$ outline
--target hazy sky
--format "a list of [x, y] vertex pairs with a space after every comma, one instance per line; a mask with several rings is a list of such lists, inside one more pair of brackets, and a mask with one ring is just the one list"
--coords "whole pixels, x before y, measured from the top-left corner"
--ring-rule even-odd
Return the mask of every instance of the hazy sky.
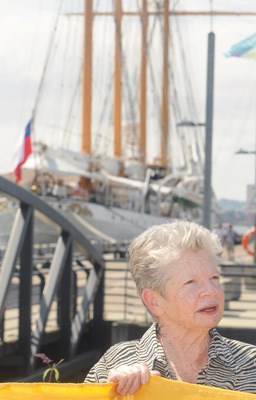
[[[202, 122], [205, 118], [205, 100], [206, 52], [207, 34], [212, 29], [216, 36], [215, 82], [214, 105], [213, 163], [213, 187], [218, 198], [227, 198], [241, 200], [246, 200], [246, 185], [255, 183], [255, 155], [234, 155], [239, 148], [250, 150], [255, 150], [256, 126], [256, 61], [246, 59], [226, 58], [223, 54], [234, 44], [255, 32], [256, 16], [230, 16], [226, 17], [186, 17], [186, 29], [190, 36], [187, 51], [194, 55], [191, 61], [191, 70], [195, 78], [193, 85], [197, 102], [199, 106], [199, 117]], [[1, 145], [0, 172], [4, 172], [10, 169], [15, 145], [31, 114], [42, 71], [42, 66], [49, 40], [50, 31], [55, 17], [54, 12], [61, 1], [53, 0], [0, 0], [0, 107]], [[176, 0], [171, 3], [180, 8], [193, 9], [220, 9], [225, 10], [256, 11], [255, 0], [217, 0], [210, 2], [206, 0], [198, 0], [180, 1]], [[72, 0], [78, 4], [83, 2], [78, 0]], [[66, 0], [67, 5], [71, 0]]]

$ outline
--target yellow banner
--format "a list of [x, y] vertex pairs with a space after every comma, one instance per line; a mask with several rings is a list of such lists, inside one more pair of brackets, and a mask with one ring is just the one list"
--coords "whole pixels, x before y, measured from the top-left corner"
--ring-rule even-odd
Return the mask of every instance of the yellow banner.
[[115, 389], [115, 384], [110, 383], [102, 384], [75, 384], [69, 383], [65, 384], [57, 383], [0, 383], [0, 400], [7, 400], [78, 400], [82, 399], [99, 400], [154, 400], [158, 399], [163, 400], [247, 400], [256, 400], [256, 394], [252, 394], [198, 385], [168, 380], [161, 377], [151, 376], [149, 383], [143, 386], [132, 396], [127, 395], [123, 397], [116, 394]]

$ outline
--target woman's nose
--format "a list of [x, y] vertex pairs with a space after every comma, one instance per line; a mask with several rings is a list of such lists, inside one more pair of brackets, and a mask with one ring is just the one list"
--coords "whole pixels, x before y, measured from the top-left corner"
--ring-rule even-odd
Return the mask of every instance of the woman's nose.
[[206, 295], [211, 295], [215, 293], [216, 292], [216, 288], [212, 280], [208, 279], [202, 282], [201, 289], [201, 295], [205, 296]]

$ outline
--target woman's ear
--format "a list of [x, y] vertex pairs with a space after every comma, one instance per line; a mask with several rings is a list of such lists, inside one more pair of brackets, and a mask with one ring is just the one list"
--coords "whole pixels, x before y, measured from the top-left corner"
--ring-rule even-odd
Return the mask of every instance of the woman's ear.
[[153, 315], [157, 317], [161, 315], [162, 311], [161, 302], [161, 297], [159, 293], [154, 290], [150, 288], [146, 288], [144, 289], [143, 290], [141, 296], [144, 303]]

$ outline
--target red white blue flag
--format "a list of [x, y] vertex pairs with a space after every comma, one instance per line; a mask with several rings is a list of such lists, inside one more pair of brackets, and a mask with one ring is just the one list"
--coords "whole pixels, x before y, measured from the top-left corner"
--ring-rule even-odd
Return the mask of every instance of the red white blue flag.
[[22, 166], [26, 161], [28, 157], [32, 152], [31, 136], [32, 128], [32, 120], [30, 120], [25, 129], [25, 131], [20, 138], [18, 143], [17, 146], [14, 157], [14, 173], [16, 177], [16, 182], [19, 182], [21, 179], [21, 168]]

